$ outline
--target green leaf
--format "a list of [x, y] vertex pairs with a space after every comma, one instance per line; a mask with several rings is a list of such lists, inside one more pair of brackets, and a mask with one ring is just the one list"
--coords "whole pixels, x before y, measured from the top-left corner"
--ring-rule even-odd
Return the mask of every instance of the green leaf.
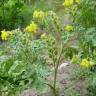
[[22, 62], [17, 60], [18, 61], [13, 62], [15, 63], [13, 64], [8, 72], [8, 74], [15, 76], [17, 76], [21, 74], [22, 74], [23, 71], [25, 71], [25, 66]]

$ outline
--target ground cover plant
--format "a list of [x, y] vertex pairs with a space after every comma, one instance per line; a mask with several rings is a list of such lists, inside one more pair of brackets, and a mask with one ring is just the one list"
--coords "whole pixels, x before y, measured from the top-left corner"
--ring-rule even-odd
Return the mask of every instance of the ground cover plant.
[[[46, 96], [47, 92], [50, 96], [62, 96], [61, 93], [65, 96], [95, 96], [96, 94], [95, 90], [96, 90], [96, 63], [96, 21], [96, 0], [71, 0], [57, 1], [59, 0], [54, 1], [57, 6], [50, 10], [53, 6], [46, 7], [46, 4], [51, 2], [51, 0], [49, 2], [42, 0], [38, 1], [32, 0], [33, 1], [21, 0], [0, 0], [0, 12], [2, 13], [0, 16], [1, 17], [0, 22], [1, 37], [0, 54], [0, 96], [22, 96], [24, 90], [28, 90], [32, 89], [31, 93], [27, 93], [28, 96], [33, 94], [41, 96]], [[63, 67], [65, 71], [70, 70], [70, 74], [68, 78], [70, 77], [69, 83], [65, 85], [65, 80], [63, 84], [59, 89], [58, 78], [59, 72]], [[67, 24], [61, 21], [66, 17], [60, 16], [56, 12], [61, 5], [64, 13], [70, 19]], [[80, 88], [78, 92], [77, 87], [78, 83], [84, 83]], [[68, 62], [69, 69], [64, 64], [64, 62]], [[81, 92], [81, 87], [85, 88], [83, 93]], [[60, 78], [63, 76], [66, 76], [64, 72], [63, 72]], [[48, 79], [52, 74], [52, 78], [50, 80]]]

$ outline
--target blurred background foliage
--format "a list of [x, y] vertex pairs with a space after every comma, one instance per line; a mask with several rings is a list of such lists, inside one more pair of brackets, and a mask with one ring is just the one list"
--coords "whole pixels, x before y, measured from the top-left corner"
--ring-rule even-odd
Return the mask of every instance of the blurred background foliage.
[[33, 10], [38, 9], [47, 10], [47, 6], [45, 0], [0, 0], [0, 30], [5, 29], [9, 30], [14, 29], [20, 27], [22, 27], [31, 22], [29, 21], [32, 20], [32, 16]]
[[75, 23], [78, 23], [87, 28], [90, 27], [96, 27], [96, 0], [80, 0], [82, 1], [80, 5], [78, 7], [78, 11], [75, 15], [75, 18], [77, 22]]
[[[0, 0], [0, 30], [5, 29], [12, 30], [10, 29], [15, 29], [19, 27], [24, 27], [28, 24], [29, 24], [32, 19], [32, 16], [33, 12], [35, 9], [40, 10], [46, 11], [48, 10], [52, 10], [56, 12], [61, 18], [62, 23], [71, 23], [67, 20], [70, 20], [70, 16], [68, 16], [68, 13], [66, 17], [65, 10], [64, 6], [62, 6], [62, 2], [63, 4], [64, 0]], [[78, 12], [75, 14], [73, 14], [76, 20], [74, 21], [76, 21], [80, 24], [87, 27], [96, 26], [96, 1], [94, 0], [81, 0], [81, 3], [79, 7], [78, 5]], [[72, 10], [74, 10], [73, 8]]]

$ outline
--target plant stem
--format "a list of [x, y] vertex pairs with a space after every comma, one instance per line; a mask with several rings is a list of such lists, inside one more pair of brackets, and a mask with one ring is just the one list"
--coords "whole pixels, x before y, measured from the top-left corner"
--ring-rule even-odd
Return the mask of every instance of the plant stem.
[[55, 67], [54, 80], [54, 85], [53, 83], [54, 91], [54, 96], [57, 96], [56, 92], [57, 94], [56, 86], [57, 76], [59, 63], [60, 63], [60, 59], [62, 54], [64, 45], [61, 47], [61, 51], [57, 60], [56, 66]]

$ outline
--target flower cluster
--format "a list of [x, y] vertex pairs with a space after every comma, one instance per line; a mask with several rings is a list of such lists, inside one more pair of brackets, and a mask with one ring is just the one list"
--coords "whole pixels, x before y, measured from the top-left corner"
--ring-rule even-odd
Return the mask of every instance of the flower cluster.
[[32, 20], [32, 23], [25, 28], [25, 31], [30, 32], [34, 34], [36, 33], [37, 28], [37, 24], [35, 24]]
[[1, 39], [5, 41], [8, 40], [8, 35], [9, 35], [7, 31], [3, 30], [2, 32], [1, 30]]
[[74, 3], [74, 1], [77, 3], [80, 3], [80, 0], [70, 0], [65, 0], [63, 4], [65, 7], [69, 7], [73, 5]]
[[74, 30], [74, 27], [70, 25], [67, 25], [65, 28], [66, 31], [70, 32]]
[[82, 67], [89, 68], [92, 66], [93, 66], [93, 62], [86, 59], [82, 59], [80, 64]]
[[46, 14], [42, 11], [36, 11], [38, 10], [34, 11], [33, 16], [33, 18], [40, 19], [44, 19], [45, 15]]
[[73, 5], [74, 1], [72, 0], [65, 0], [63, 4], [65, 6], [69, 6]]

